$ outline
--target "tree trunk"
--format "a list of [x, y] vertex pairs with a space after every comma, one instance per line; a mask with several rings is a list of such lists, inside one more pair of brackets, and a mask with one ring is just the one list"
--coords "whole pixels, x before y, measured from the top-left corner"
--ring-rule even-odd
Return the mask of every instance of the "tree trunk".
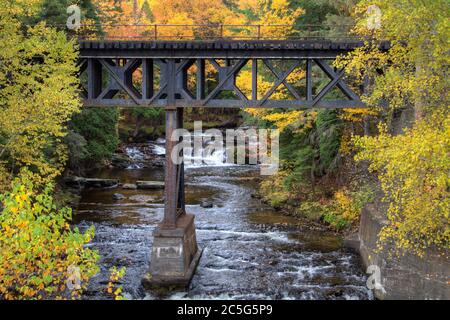
[[137, 116], [136, 122], [135, 124], [135, 128], [132, 137], [134, 139], [138, 136], [142, 126], [144, 122], [144, 117], [141, 116]]

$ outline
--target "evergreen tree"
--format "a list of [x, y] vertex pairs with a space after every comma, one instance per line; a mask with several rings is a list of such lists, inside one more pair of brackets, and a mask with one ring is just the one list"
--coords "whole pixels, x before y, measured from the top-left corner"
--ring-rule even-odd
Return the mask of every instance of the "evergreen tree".
[[143, 6], [142, 4], [141, 12], [145, 15], [148, 20], [153, 22], [155, 19], [155, 18], [152, 11], [150, 6], [148, 2], [149, 1], [144, 1]]

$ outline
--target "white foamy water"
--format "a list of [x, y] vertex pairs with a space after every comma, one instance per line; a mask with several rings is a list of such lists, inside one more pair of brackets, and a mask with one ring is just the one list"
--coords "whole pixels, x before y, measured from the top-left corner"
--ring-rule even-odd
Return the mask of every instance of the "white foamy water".
[[145, 161], [144, 160], [144, 153], [141, 151], [136, 147], [127, 147], [126, 149], [125, 147], [125, 152], [129, 158], [134, 162], [128, 166], [127, 169], [140, 169], [143, 167], [141, 162]]
[[152, 149], [154, 154], [159, 155], [165, 155], [166, 151], [164, 147], [159, 145], [153, 144], [152, 145]]
[[139, 148], [135, 147], [129, 147], [125, 148], [125, 150], [126, 154], [133, 160], [143, 160], [144, 158], [144, 156], [143, 152], [140, 151]]
[[[237, 165], [232, 168], [222, 168], [224, 156], [216, 154], [217, 165], [208, 167], [204, 170], [187, 170], [186, 181], [189, 198], [186, 207], [187, 211], [195, 214], [197, 244], [204, 250], [195, 274], [188, 290], [168, 294], [164, 299], [373, 299], [372, 295], [366, 287], [366, 276], [359, 265], [359, 256], [341, 247], [337, 238], [325, 231], [311, 230], [267, 207], [258, 199], [251, 196], [255, 185], [249, 181], [257, 177], [257, 170]], [[125, 199], [118, 203], [111, 198], [116, 190], [96, 190], [84, 192], [76, 216], [77, 225], [83, 230], [93, 224], [96, 229], [95, 237], [90, 246], [98, 250], [102, 257], [102, 272], [90, 282], [89, 298], [105, 298], [104, 282], [109, 280], [108, 269], [114, 265], [126, 265], [127, 271], [123, 280], [123, 289], [128, 299], [160, 299], [159, 295], [142, 289], [141, 280], [147, 272], [150, 264], [154, 230], [164, 213], [163, 199], [152, 201], [161, 197], [160, 191], [136, 190], [123, 190]], [[141, 178], [139, 171], [125, 170], [125, 174], [133, 179]], [[199, 203], [202, 199], [213, 202], [214, 208], [202, 208]], [[137, 159], [142, 153], [130, 148], [129, 154]], [[111, 177], [117, 177], [117, 171], [111, 171]]]
[[[233, 166], [234, 164], [226, 162], [226, 150], [214, 150], [210, 152], [205, 148], [200, 149], [195, 153], [193, 148], [185, 148], [184, 159], [185, 168], [192, 168], [209, 167], [207, 166], [214, 167]], [[164, 147], [156, 144], [152, 144], [153, 152], [157, 155], [165, 155], [166, 151]]]
[[202, 149], [195, 155], [193, 154], [192, 149], [187, 149], [184, 156], [184, 160], [185, 168], [195, 168], [209, 166], [219, 167], [222, 166], [229, 166], [234, 165], [226, 162], [226, 154], [225, 150], [215, 150], [210, 153], [206, 149]]

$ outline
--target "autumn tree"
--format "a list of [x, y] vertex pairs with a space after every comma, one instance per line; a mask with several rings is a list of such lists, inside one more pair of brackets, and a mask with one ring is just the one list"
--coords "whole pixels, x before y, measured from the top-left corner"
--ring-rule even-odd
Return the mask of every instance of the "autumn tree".
[[[379, 110], [383, 116], [396, 110], [413, 109], [415, 114], [415, 122], [412, 128], [406, 129], [399, 136], [392, 135], [388, 121], [381, 125], [379, 136], [356, 138], [355, 141], [360, 150], [355, 159], [369, 161], [370, 169], [378, 174], [381, 185], [388, 207], [387, 215], [389, 222], [381, 231], [380, 238], [382, 243], [394, 243], [401, 253], [407, 250], [423, 255], [425, 249], [435, 246], [448, 249], [450, 245], [450, 229], [449, 225], [450, 207], [450, 125], [449, 120], [450, 112], [448, 94], [449, 36], [450, 6], [447, 0], [438, 0], [430, 2], [398, 0], [393, 1], [378, 0], [374, 1], [363, 1], [357, 6], [358, 21], [357, 32], [362, 35], [371, 35], [374, 40], [339, 61], [338, 65], [346, 67], [349, 74], [360, 79], [368, 76], [372, 83], [363, 99], [369, 106]], [[375, 4], [381, 13], [378, 29], [370, 28], [374, 23], [368, 23], [367, 9]], [[387, 51], [380, 51], [376, 43], [383, 40], [389, 40], [392, 48]]]
[[35, 14], [25, 19], [21, 19], [27, 24], [35, 24], [42, 21], [46, 21], [46, 23], [59, 28], [60, 29], [65, 29], [68, 15], [67, 13], [67, 9], [70, 5], [75, 4], [79, 6], [82, 14], [81, 19], [84, 21], [89, 21], [92, 23], [100, 23], [96, 14], [96, 8], [91, 0], [40, 0]]
[[[167, 26], [163, 26], [159, 28], [158, 33], [161, 37], [195, 38], [220, 36], [220, 29], [218, 26], [222, 24], [243, 24], [243, 16], [237, 12], [233, 12], [222, 0], [189, 0], [185, 1], [179, 0], [171, 0], [162, 2], [155, 0], [149, 2], [154, 18], [154, 22], [158, 24], [175, 25], [185, 25], [184, 27], [176, 26], [171, 27]], [[212, 27], [207, 27], [208, 24]]]
[[295, 27], [296, 20], [305, 12], [304, 9], [299, 6], [294, 7], [290, 5], [290, 1], [286, 0], [245, 0], [243, 1], [239, 1], [239, 8], [246, 14], [247, 23], [253, 23], [251, 24], [261, 25], [261, 37], [270, 37], [284, 38], [293, 34]]
[[[36, 14], [26, 6], [14, 5], [8, 0], [2, 0], [0, 7], [1, 15], [0, 26], [2, 30], [0, 37], [0, 97], [0, 168], [1, 190], [7, 188], [12, 177], [23, 167], [29, 168], [35, 175], [35, 182], [39, 185], [50, 182], [62, 172], [67, 158], [67, 151], [63, 141], [66, 132], [66, 125], [73, 114], [79, 111], [81, 105], [78, 95], [78, 80], [76, 76], [77, 69], [76, 65], [77, 55], [74, 41], [68, 41], [65, 34], [48, 27], [41, 23], [27, 28], [22, 25], [20, 18], [26, 14]], [[36, 9], [40, 3], [36, 3]]]
[[42, 192], [34, 189], [31, 173], [23, 170], [21, 176], [15, 179], [11, 191], [0, 195], [0, 202], [2, 206], [2, 211], [0, 215], [0, 299], [14, 300], [21, 299], [66, 299], [79, 298], [91, 277], [100, 270], [96, 264], [99, 257], [96, 251], [85, 247], [92, 239], [94, 235], [94, 227], [89, 228], [85, 233], [80, 233], [78, 229], [71, 229], [69, 223], [71, 219], [72, 212], [70, 208], [57, 208], [52, 195], [52, 186], [48, 185]]
[[[22, 1], [0, 0], [0, 7], [0, 100], [0, 294], [0, 299], [37, 299], [74, 298], [79, 296], [90, 278], [98, 272], [96, 252], [85, 247], [92, 239], [94, 232], [92, 227], [84, 234], [70, 227], [71, 208], [62, 208], [53, 200], [53, 181], [63, 170], [68, 154], [63, 140], [67, 132], [66, 125], [73, 114], [79, 111], [80, 105], [78, 90], [75, 43], [67, 39], [66, 34], [49, 27], [42, 22], [34, 26], [24, 26], [21, 21], [34, 17], [41, 8], [41, 1]], [[68, 288], [67, 284], [71, 278], [75, 287]]]
[[[153, 29], [144, 26], [151, 23], [151, 17], [148, 16], [143, 9], [142, 5], [142, 1], [126, 1], [104, 0], [92, 0], [92, 1], [96, 8], [98, 18], [100, 22], [101, 28], [106, 37], [114, 39], [130, 39], [145, 35], [148, 32], [153, 31]], [[142, 25], [145, 27], [139, 26], [135, 25]]]

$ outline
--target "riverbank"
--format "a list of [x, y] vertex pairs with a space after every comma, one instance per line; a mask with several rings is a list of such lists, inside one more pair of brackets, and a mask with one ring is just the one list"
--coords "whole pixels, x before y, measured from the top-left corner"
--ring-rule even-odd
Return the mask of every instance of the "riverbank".
[[325, 229], [345, 237], [349, 236], [358, 232], [360, 213], [365, 204], [375, 200], [375, 186], [369, 185], [364, 186], [355, 191], [350, 191], [344, 187], [340, 189], [335, 186], [331, 186], [325, 191], [305, 191], [300, 198], [294, 191], [286, 191], [282, 185], [283, 181], [284, 175], [280, 175], [262, 179], [256, 192], [255, 197], [259, 198], [263, 203], [272, 207], [285, 215], [293, 217], [298, 219], [317, 228]]
[[[379, 247], [379, 234], [382, 228], [387, 225], [386, 207], [380, 204], [382, 199], [374, 199], [369, 203], [364, 204], [360, 210], [359, 218], [357, 222], [340, 229], [336, 228], [323, 219], [326, 210], [322, 209], [314, 215], [306, 214], [301, 210], [297, 210], [295, 203], [282, 204], [277, 207], [278, 211], [287, 216], [294, 217], [306, 225], [312, 225], [318, 230], [324, 229], [344, 238], [344, 246], [359, 254], [363, 270], [372, 275], [371, 280], [374, 297], [381, 300], [414, 300], [418, 299], [437, 300], [450, 300], [450, 290], [448, 282], [450, 271], [450, 254], [448, 250], [443, 252], [432, 248], [427, 249], [423, 257], [410, 253], [394, 254], [391, 246]], [[270, 200], [259, 194], [258, 196], [265, 203], [270, 205]], [[307, 206], [312, 209], [315, 204]], [[318, 200], [316, 205], [322, 205]]]

